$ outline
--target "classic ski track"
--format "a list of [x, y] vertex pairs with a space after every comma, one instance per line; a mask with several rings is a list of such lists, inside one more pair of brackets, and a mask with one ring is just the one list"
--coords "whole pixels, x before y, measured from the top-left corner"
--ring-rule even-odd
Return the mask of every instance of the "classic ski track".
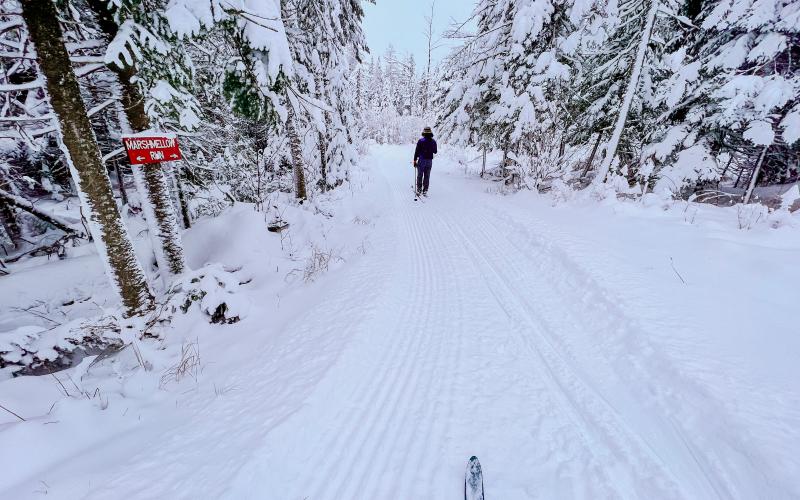
[[[437, 332], [431, 317], [432, 309], [428, 301], [423, 319], [416, 318], [412, 329], [414, 334], [422, 337], [421, 347], [416, 354], [422, 363], [423, 369], [415, 370], [413, 382], [407, 386], [408, 391], [403, 394], [404, 404], [400, 405], [401, 411], [406, 418], [420, 419], [420, 408], [411, 408], [412, 404], [422, 402], [424, 407], [425, 403], [430, 401], [430, 395], [434, 393], [433, 388], [437, 381], [435, 374], [437, 363], [431, 361], [439, 359], [443, 346], [441, 331]], [[398, 464], [392, 460], [391, 453], [397, 449], [397, 443], [402, 442], [408, 443], [406, 459], [400, 462], [399, 466], [414, 464], [418, 467], [421, 459], [418, 448], [424, 443], [415, 432], [419, 427], [406, 420], [395, 427], [396, 432], [390, 433], [391, 437], [383, 448], [385, 461], [377, 477], [374, 473], [370, 478], [383, 480], [368, 482], [364, 490], [365, 498], [383, 498], [392, 491], [397, 491], [397, 484], [403, 473], [389, 474], [389, 470]], [[427, 266], [425, 279], [431, 281], [431, 289], [439, 296], [442, 292], [438, 273], [441, 269], [441, 262], [433, 263], [429, 256], [426, 260]], [[427, 254], [432, 253], [428, 250], [434, 246], [435, 235], [429, 226], [419, 223], [420, 214], [414, 214], [415, 226], [424, 228], [427, 240], [422, 251]], [[418, 385], [420, 380], [424, 381], [421, 390]], [[384, 494], [377, 493], [382, 487]], [[427, 429], [430, 433], [430, 424]]]
[[[426, 459], [439, 455], [446, 430], [446, 424], [451, 421], [453, 410], [453, 394], [455, 394], [456, 355], [452, 352], [454, 345], [460, 346], [465, 339], [442, 321], [445, 319], [440, 316], [431, 324], [426, 324], [427, 336], [437, 338], [437, 350], [428, 357], [432, 368], [428, 379], [433, 383], [427, 387], [436, 391], [429, 390], [424, 399], [416, 401], [421, 404], [419, 417], [422, 422], [427, 422], [426, 432], [414, 441], [415, 446], [410, 451], [410, 460], [405, 461], [402, 473], [394, 479], [398, 482], [400, 477], [407, 477], [416, 471], [421, 483], [424, 476], [428, 475], [429, 495], [432, 490], [436, 472], [430, 469], [419, 471], [415, 464], [427, 463]], [[462, 294], [463, 286], [447, 287], [444, 280], [439, 280], [440, 289], [437, 290], [437, 295], [443, 302], [440, 307], [448, 309], [454, 305], [458, 312], [456, 324], [463, 324]], [[459, 276], [451, 259], [441, 257], [442, 253], [433, 251], [437, 258], [437, 268], [439, 276], [454, 277]], [[435, 230], [433, 234], [433, 249], [444, 248], [444, 242], [441, 231]], [[439, 217], [432, 219], [441, 225], [443, 221]], [[431, 220], [430, 215], [426, 214], [426, 220]], [[439, 405], [443, 398], [445, 403]], [[444, 412], [448, 417], [442, 418]], [[411, 428], [408, 434], [413, 435]], [[433, 226], [429, 224], [431, 231]]]
[[[311, 498], [361, 498], [363, 493], [374, 489], [375, 478], [381, 478], [395, 457], [390, 456], [391, 447], [382, 442], [385, 435], [398, 435], [392, 429], [403, 428], [403, 422], [395, 422], [408, 413], [397, 410], [415, 389], [421, 374], [417, 367], [422, 362], [423, 356], [417, 355], [429, 351], [421, 348], [426, 340], [420, 327], [429, 319], [432, 282], [436, 275], [428, 258], [430, 253], [424, 250], [429, 247], [430, 232], [426, 226], [410, 218], [406, 209], [402, 218], [411, 248], [407, 254], [413, 270], [413, 275], [424, 277], [412, 287], [411, 299], [405, 303], [400, 318], [414, 318], [413, 326], [406, 325], [400, 332], [388, 331], [383, 334], [394, 338], [393, 348], [385, 350], [384, 362], [376, 366], [385, 366], [378, 377], [365, 377], [361, 389], [371, 395], [357, 398], [370, 403], [367, 409], [353, 408], [343, 422], [361, 422], [365, 425], [351, 425], [350, 432], [339, 434], [339, 441], [332, 447], [326, 447], [332, 450], [340, 449], [348, 443], [357, 443], [351, 451], [347, 462], [327, 460], [327, 472], [334, 468], [333, 478], [326, 472], [317, 476], [324, 480], [318, 483]], [[424, 306], [424, 318], [418, 317], [420, 303]], [[372, 459], [366, 464], [362, 463], [364, 455]]]
[[[363, 433], [361, 450], [368, 445], [370, 451], [362, 456], [370, 456], [369, 466], [362, 471], [361, 477], [357, 480], [350, 482], [351, 490], [345, 490], [345, 495], [336, 495], [336, 498], [356, 498], [359, 493], [365, 498], [370, 498], [372, 493], [380, 484], [380, 479], [385, 473], [392, 460], [398, 458], [391, 455], [395, 448], [391, 445], [396, 441], [400, 429], [410, 428], [409, 422], [402, 420], [410, 415], [406, 408], [410, 395], [420, 390], [418, 385], [421, 378], [426, 384], [430, 384], [430, 377], [423, 378], [420, 364], [424, 367], [430, 363], [422, 364], [431, 349], [423, 348], [432, 338], [422, 334], [423, 326], [430, 323], [432, 291], [437, 277], [431, 262], [431, 252], [426, 252], [425, 248], [430, 248], [430, 232], [427, 226], [419, 223], [418, 217], [407, 217], [403, 218], [408, 222], [407, 233], [413, 235], [415, 243], [412, 254], [412, 261], [419, 264], [412, 276], [420, 277], [417, 281], [421, 286], [423, 293], [407, 303], [404, 309], [408, 311], [400, 318], [409, 318], [409, 322], [403, 324], [399, 330], [392, 329], [388, 334], [411, 338], [414, 346], [398, 373], [400, 383], [396, 383], [389, 388], [393, 397], [390, 405], [380, 405], [374, 414], [383, 425], [377, 433], [369, 432]], [[382, 441], [385, 437], [391, 440], [387, 442]]]
[[[639, 477], [630, 478], [629, 485], [634, 489], [636, 484], [647, 484], [647, 480], [669, 478], [671, 485], [658, 484], [662, 493], [670, 492], [670, 496], [675, 496], [678, 485], [659, 457], [638, 437], [625, 430], [621, 417], [602, 395], [584, 380], [579, 370], [545, 337], [546, 325], [537, 325], [538, 321], [536, 314], [526, 302], [524, 292], [517, 289], [499, 266], [488, 259], [466, 235], [460, 222], [452, 219], [452, 227], [457, 228], [463, 241], [477, 258], [483, 260], [485, 268], [490, 271], [501, 287], [505, 288], [505, 294], [518, 310], [506, 312], [514, 322], [524, 321], [541, 341], [534, 343], [530, 337], [517, 332], [526, 347], [541, 360], [555, 386], [570, 410], [573, 419], [584, 427], [583, 432], [593, 445], [605, 448], [608, 455], [629, 465], [623, 469]], [[509, 258], [507, 248], [501, 248], [485, 234], [490, 228], [473, 227], [471, 233], [474, 238], [480, 238], [484, 240], [483, 250], [494, 249], [493, 259], [502, 259], [509, 269], [520, 271]], [[496, 296], [499, 305], [506, 310], [505, 302]], [[497, 288], [487, 281], [487, 285], [497, 294]], [[645, 467], [640, 466], [645, 456], [649, 458]], [[598, 440], [595, 434], [601, 434], [604, 439]], [[653, 468], [659, 470], [662, 474], [654, 474]], [[627, 493], [642, 493], [632, 490]], [[477, 220], [470, 217], [471, 222]]]
[[[493, 210], [498, 219], [504, 220], [506, 225], [518, 230], [514, 234], [523, 233], [530, 243], [523, 248], [505, 233], [497, 230], [485, 216], [480, 217], [485, 227], [492, 227], [493, 231], [514, 247], [518, 254], [537, 269], [538, 275], [549, 281], [551, 288], [566, 294], [564, 275], [570, 275], [574, 282], [589, 283], [591, 290], [585, 293], [584, 302], [591, 302], [592, 308], [583, 308], [580, 316], [570, 308], [559, 318], [559, 322], [569, 322], [576, 329], [593, 328], [611, 332], [612, 328], [597, 328], [598, 324], [617, 325], [618, 329], [624, 330], [622, 337], [629, 344], [633, 342], [638, 353], [650, 352], [647, 358], [651, 366], [657, 362], [660, 370], [669, 373], [671, 378], [679, 378], [684, 392], [692, 392], [699, 401], [714, 397], [698, 388], [694, 382], [681, 375], [661, 356], [656, 358], [658, 350], [641, 335], [631, 336], [629, 332], [644, 330], [642, 326], [634, 323], [612, 302], [608, 300], [607, 295], [594, 280], [583, 272], [566, 265], [567, 256], [550, 248], [516, 223]], [[600, 341], [595, 346], [604, 350], [604, 357], [608, 360], [614, 374], [630, 384], [646, 382], [649, 398], [657, 404], [659, 412], [652, 417], [667, 416], [662, 423], [671, 427], [688, 454], [687, 458], [694, 462], [716, 494], [723, 499], [740, 497], [726, 470], [713, 466], [711, 462], [728, 462], [710, 451], [701, 452], [697, 444], [687, 437], [688, 430], [680, 423], [684, 420], [679, 416], [682, 406], [676, 407], [673, 396], [671, 403], [667, 401], [662, 389], [654, 383], [650, 372], [646, 371], [641, 363], [630, 363], [626, 370], [618, 370], [611, 361], [615, 357], [608, 352], [609, 345]], [[569, 343], [564, 344], [564, 339], [554, 337], [550, 332], [550, 328], [544, 328], [543, 333], [560, 346], [562, 352], [569, 353], [570, 347]], [[569, 361], [586, 381], [586, 376], [575, 361]], [[730, 423], [732, 419], [724, 415], [720, 420]], [[745, 456], [754, 469], [758, 470], [749, 456]], [[684, 400], [686, 396], [678, 394], [679, 399]], [[721, 403], [714, 408], [725, 408]], [[599, 394], [598, 389], [591, 387]], [[538, 259], [532, 256], [532, 251]], [[591, 301], [585, 299], [591, 297]]]
[[[746, 498], [732, 476], [746, 459], [754, 472], [763, 472], [735, 426], [724, 433], [707, 435], [685, 423], [705, 416], [691, 407], [710, 395], [680, 373], [639, 331], [645, 331], [612, 295], [567, 253], [568, 244], [549, 241], [497, 207], [467, 201], [454, 187], [442, 184], [442, 198], [413, 202], [398, 178], [377, 174], [394, 213], [383, 221], [377, 251], [349, 270], [324, 298], [262, 343], [263, 351], [232, 371], [225, 383], [239, 388], [221, 400], [188, 399], [187, 420], [163, 435], [153, 436], [81, 498], [277, 498], [288, 500], [458, 498], [463, 463], [451, 467], [452, 455], [474, 445], [503, 453], [495, 438], [513, 434], [530, 459], [523, 464], [554, 472], [552, 482], [515, 490], [513, 497], [569, 497], [594, 498]], [[294, 434], [306, 425], [319, 434], [319, 441], [293, 451]], [[272, 474], [278, 483], [264, 483], [258, 474], [289, 458], [288, 477]], [[343, 383], [341, 404], [328, 405], [324, 391]], [[470, 338], [458, 326], [466, 322], [492, 331]], [[515, 390], [503, 398], [505, 416], [490, 404], [511, 383]], [[370, 354], [362, 374], [346, 363]], [[586, 364], [586, 351], [597, 350], [597, 365]], [[607, 373], [623, 386], [609, 393]], [[516, 422], [513, 432], [497, 433], [495, 427]], [[665, 448], [682, 454], [667, 461], [660, 455]], [[737, 422], [723, 411], [718, 417], [721, 425]], [[524, 474], [507, 477], [513, 482], [528, 482]], [[484, 348], [494, 342], [502, 345], [495, 352]], [[197, 455], [223, 458], [197, 462]], [[473, 429], [481, 429], [478, 438], [469, 443]], [[673, 395], [668, 390], [680, 385], [681, 394]], [[664, 379], [680, 376], [679, 385]]]
[[[434, 455], [426, 453], [426, 448], [435, 447], [440, 442], [444, 432], [434, 432], [433, 428], [440, 422], [444, 425], [438, 406], [439, 399], [433, 400], [433, 395], [446, 398], [447, 414], [452, 415], [452, 393], [454, 382], [453, 355], [440, 356], [451, 345], [443, 333], [453, 334], [441, 322], [441, 317], [433, 316], [431, 297], [426, 297], [424, 318], [416, 317], [410, 333], [422, 337], [421, 349], [415, 352], [424, 369], [415, 370], [413, 383], [407, 386], [407, 391], [402, 395], [404, 403], [400, 407], [406, 418], [413, 418], [412, 423], [406, 420], [394, 427], [397, 431], [389, 434], [393, 437], [384, 445], [384, 464], [379, 473], [377, 467], [372, 469], [373, 473], [364, 488], [363, 498], [390, 498], [400, 487], [406, 477], [417, 476], [420, 483], [421, 477], [427, 474], [432, 483], [435, 471], [420, 469], [425, 460]], [[407, 209], [402, 211], [409, 223], [409, 233], [420, 232], [426, 236], [413, 259], [417, 260], [422, 252], [427, 268], [422, 270], [426, 279], [431, 281], [431, 289], [439, 299], [448, 297], [442, 277], [452, 275], [448, 272], [454, 269], [449, 259], [442, 259], [439, 252], [431, 252], [432, 248], [440, 248], [443, 242], [440, 234], [429, 222], [429, 216], [415, 210]], [[394, 454], [398, 448], [398, 443], [408, 442], [406, 458], [398, 463]], [[441, 359], [448, 360], [447, 366], [442, 366]], [[420, 427], [426, 430], [422, 436], [418, 431]], [[412, 304], [412, 313], [418, 307]], [[420, 387], [418, 380], [425, 381]]]
[[[398, 366], [397, 361], [406, 362], [415, 358], [409, 355], [413, 350], [413, 337], [394, 335], [391, 340], [391, 349], [385, 349], [383, 359], [379, 366], [385, 367], [376, 379], [364, 377], [360, 385], [361, 389], [353, 399], [368, 402], [367, 413], [363, 414], [364, 410], [354, 406], [343, 420], [345, 422], [359, 422], [364, 425], [350, 424], [348, 432], [336, 433], [332, 436], [334, 444], [323, 447], [334, 452], [357, 442], [348, 462], [324, 460], [318, 477], [323, 480], [309, 486], [309, 491], [314, 492], [309, 498], [325, 498], [324, 492], [336, 491], [334, 498], [341, 498], [339, 490], [346, 487], [346, 483], [358, 483], [358, 476], [351, 475], [369, 436], [376, 433], [375, 426], [379, 423], [382, 410], [386, 408], [393, 393], [397, 392], [397, 383], [402, 377], [402, 366]], [[425, 287], [413, 288], [412, 303], [417, 303], [419, 294], [425, 292]], [[415, 233], [410, 240], [413, 249], [417, 249], [420, 243]], [[414, 260], [414, 268], [418, 271], [421, 260]], [[407, 303], [404, 310], [409, 308]]]
[[[432, 421], [422, 442], [425, 446], [419, 459], [421, 462], [421, 456], [429, 457], [439, 457], [444, 446], [448, 424], [452, 421], [454, 410], [453, 398], [456, 393], [456, 372], [460, 364], [463, 342], [462, 333], [443, 325], [442, 331], [448, 336], [442, 339], [447, 350], [445, 357], [446, 365], [438, 364], [439, 372], [433, 372], [433, 379], [441, 382], [441, 388], [435, 401], [428, 399], [433, 410], [427, 420]], [[441, 291], [451, 301], [456, 311], [456, 324], [460, 325], [464, 323], [463, 297], [463, 287], [457, 286], [452, 289], [445, 289]], [[439, 470], [427, 470], [427, 492], [433, 492]], [[449, 276], [457, 276], [458, 271], [450, 259], [445, 259], [443, 270]], [[412, 473], [412, 462], [408, 462], [402, 476]], [[443, 397], [445, 402], [440, 405]]]

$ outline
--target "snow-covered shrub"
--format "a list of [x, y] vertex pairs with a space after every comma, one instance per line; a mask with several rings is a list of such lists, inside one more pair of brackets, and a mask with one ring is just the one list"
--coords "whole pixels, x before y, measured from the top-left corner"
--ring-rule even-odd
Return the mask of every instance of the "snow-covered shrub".
[[554, 204], [571, 201], [575, 196], [575, 190], [563, 180], [557, 177], [551, 184], [550, 191]]
[[236, 270], [228, 271], [218, 264], [214, 264], [190, 273], [171, 287], [169, 303], [173, 312], [179, 310], [185, 313], [196, 310], [207, 316], [212, 323], [231, 324], [239, 321], [247, 316], [249, 309], [249, 301], [242, 295], [238, 293], [240, 286], [246, 282], [241, 280]]
[[800, 220], [800, 217], [793, 215], [787, 208], [780, 208], [782, 209], [775, 210], [769, 214], [767, 220], [769, 225], [774, 229], [785, 227], [795, 227]]
[[748, 230], [753, 228], [758, 222], [765, 219], [768, 214], [768, 208], [759, 204], [748, 204], [746, 205], [741, 205], [737, 206], [737, 216], [739, 229], [744, 229]]

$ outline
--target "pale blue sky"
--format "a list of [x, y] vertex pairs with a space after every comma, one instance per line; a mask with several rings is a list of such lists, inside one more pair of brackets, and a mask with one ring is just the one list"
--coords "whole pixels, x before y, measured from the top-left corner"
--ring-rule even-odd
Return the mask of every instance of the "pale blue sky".
[[[372, 56], [382, 56], [390, 43], [399, 52], [413, 52], [418, 69], [422, 68], [427, 56], [427, 41], [424, 35], [425, 27], [425, 17], [430, 11], [431, 0], [377, 0], [375, 5], [363, 2], [365, 11], [364, 30]], [[437, 36], [441, 36], [442, 32], [449, 28], [453, 21], [462, 21], [468, 17], [474, 6], [474, 0], [436, 0], [434, 15], [434, 31]], [[434, 52], [433, 58], [436, 62], [447, 54], [449, 48], [443, 47]]]

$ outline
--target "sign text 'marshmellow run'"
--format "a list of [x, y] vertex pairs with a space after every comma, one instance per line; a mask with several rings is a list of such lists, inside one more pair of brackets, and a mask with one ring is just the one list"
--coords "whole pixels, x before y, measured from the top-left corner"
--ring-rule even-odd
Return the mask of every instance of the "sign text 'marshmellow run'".
[[124, 136], [123, 140], [129, 159], [132, 164], [146, 164], [178, 160], [182, 158], [176, 137], [172, 136], [150, 136], [134, 135], [132, 136]]

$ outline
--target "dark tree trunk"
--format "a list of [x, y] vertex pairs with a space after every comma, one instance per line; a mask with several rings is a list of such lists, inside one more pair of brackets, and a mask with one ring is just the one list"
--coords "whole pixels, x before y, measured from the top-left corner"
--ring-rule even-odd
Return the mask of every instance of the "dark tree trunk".
[[[327, 178], [328, 162], [328, 130], [329, 132], [331, 122], [329, 114], [327, 111], [323, 111], [326, 128], [326, 132], [318, 132], [318, 147], [320, 155], [320, 188], [322, 192], [326, 192], [329, 186]], [[322, 78], [317, 76], [316, 81], [318, 92], [317, 98], [324, 101], [323, 91], [326, 81]]]
[[320, 187], [322, 192], [326, 192], [328, 188], [327, 171], [328, 166], [327, 163], [327, 138], [325, 133], [320, 132], [318, 135], [318, 141], [320, 157], [320, 173], [321, 177], [320, 182]]
[[36, 50], [39, 67], [46, 80], [46, 89], [59, 123], [62, 146], [65, 156], [70, 163], [70, 169], [90, 221], [90, 229], [114, 287], [120, 295], [127, 316], [140, 315], [153, 308], [153, 297], [150, 291], [143, 271], [135, 255], [132, 243], [118, 211], [106, 169], [102, 163], [100, 153], [65, 45], [55, 6], [51, 0], [22, 0], [22, 15], [28, 27], [31, 41]]
[[[733, 158], [733, 156], [731, 156], [725, 167], [720, 175], [720, 180], [722, 180], [728, 171], [730, 166], [731, 166]], [[716, 183], [719, 184], [719, 183], [720, 182]]]
[[173, 171], [173, 177], [175, 181], [175, 185], [177, 190], [180, 203], [180, 206], [184, 229], [187, 229], [191, 227], [191, 219], [184, 190], [180, 177], [181, 173], [179, 167], [175, 167]]
[[286, 124], [287, 132], [289, 138], [293, 167], [295, 186], [295, 194], [297, 199], [302, 201], [307, 199], [307, 195], [301, 141], [296, 128], [295, 119], [295, 113], [291, 103], [287, 104], [288, 115]]
[[2, 224], [11, 242], [15, 245], [20, 236], [20, 232], [19, 227], [16, 221], [16, 217], [14, 211], [11, 207], [10, 204], [0, 197], [0, 224]]
[[582, 174], [581, 173], [581, 178], [585, 178], [591, 169], [593, 161], [595, 157], [598, 148], [601, 142], [602, 132], [599, 132], [596, 140], [586, 164]]
[[501, 168], [501, 175], [505, 183], [507, 169], [508, 153], [508, 144], [506, 143], [503, 148], [503, 154]]
[[[0, 223], [2, 223], [7, 235], [15, 246], [17, 241], [21, 235], [21, 232], [16, 220], [16, 215], [11, 203], [0, 197]], [[3, 178], [5, 176], [0, 176], [0, 190], [11, 189], [8, 180]]]
[[117, 179], [120, 194], [123, 205], [128, 205], [128, 200], [127, 193], [124, 184], [124, 178], [121, 171], [121, 167], [119, 161], [114, 162], [114, 168]]

